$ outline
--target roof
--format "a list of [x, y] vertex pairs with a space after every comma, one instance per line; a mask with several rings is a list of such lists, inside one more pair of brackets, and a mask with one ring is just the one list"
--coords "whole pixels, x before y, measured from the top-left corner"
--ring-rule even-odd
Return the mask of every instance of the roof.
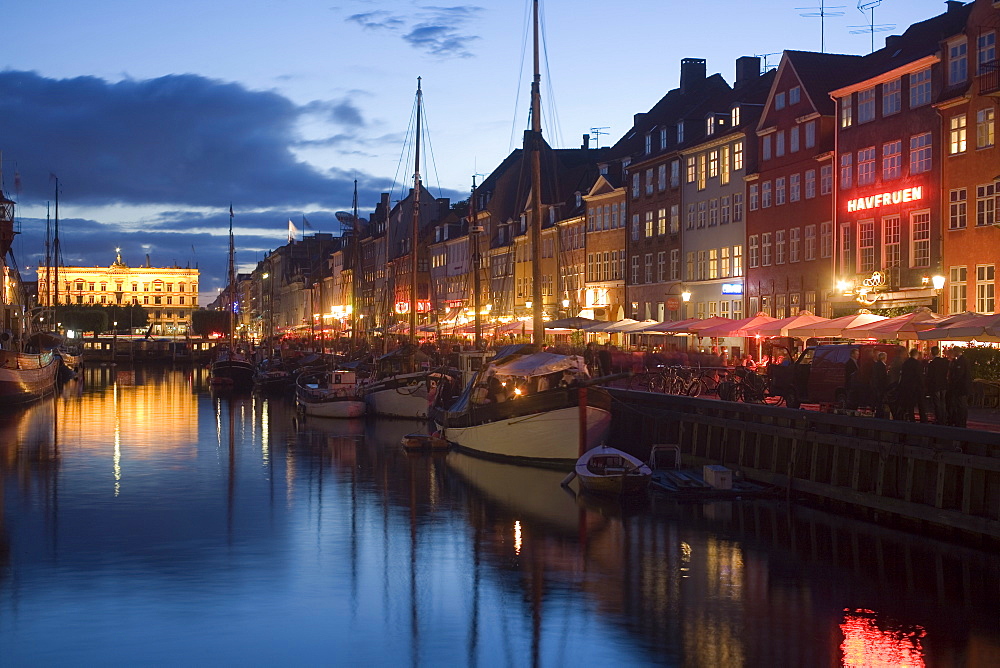
[[785, 51], [782, 61], [782, 65], [788, 64], [792, 67], [816, 111], [824, 115], [834, 115], [836, 111], [835, 102], [829, 97], [829, 92], [858, 79], [858, 72], [865, 57], [853, 55], [831, 54], [801, 51]]

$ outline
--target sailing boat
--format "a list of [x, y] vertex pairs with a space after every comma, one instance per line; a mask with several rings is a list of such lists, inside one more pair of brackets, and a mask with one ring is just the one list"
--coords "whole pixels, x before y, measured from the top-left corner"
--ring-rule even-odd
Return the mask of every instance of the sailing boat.
[[255, 368], [253, 364], [242, 351], [237, 350], [234, 346], [235, 294], [236, 287], [235, 252], [233, 229], [234, 212], [231, 204], [230, 209], [228, 275], [226, 306], [228, 313], [228, 331], [226, 343], [218, 347], [211, 366], [210, 384], [214, 386], [230, 387], [236, 390], [249, 391], [253, 386]]
[[400, 418], [425, 419], [429, 417], [431, 405], [443, 385], [451, 385], [454, 374], [451, 370], [431, 369], [417, 370], [417, 365], [429, 362], [429, 358], [417, 349], [417, 313], [418, 261], [422, 184], [420, 174], [420, 155], [422, 127], [422, 91], [419, 76], [416, 97], [415, 165], [409, 240], [409, 291], [408, 300], [409, 340], [408, 345], [384, 355], [376, 361], [376, 380], [363, 386], [362, 390], [369, 413]]
[[527, 214], [530, 221], [530, 247], [533, 252], [532, 273], [533, 345], [506, 347], [473, 379], [456, 402], [434, 417], [446, 439], [467, 450], [482, 455], [564, 466], [570, 466], [586, 451], [602, 443], [611, 429], [610, 394], [589, 376], [582, 357], [540, 352], [544, 340], [543, 285], [540, 260], [541, 230], [543, 222], [541, 155], [543, 144], [541, 125], [538, 0], [533, 0], [534, 74], [531, 90], [531, 129], [525, 132], [523, 152], [531, 167], [531, 191]]
[[27, 333], [26, 312], [23, 285], [12, 253], [7, 261], [14, 236], [14, 203], [0, 191], [0, 406], [27, 403], [54, 391], [60, 363], [51, 350], [33, 354], [23, 351], [21, 343]]

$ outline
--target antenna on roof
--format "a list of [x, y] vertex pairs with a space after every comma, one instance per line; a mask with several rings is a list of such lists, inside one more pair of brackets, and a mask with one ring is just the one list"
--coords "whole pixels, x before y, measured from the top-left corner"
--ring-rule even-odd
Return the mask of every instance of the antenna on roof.
[[870, 17], [869, 25], [861, 26], [847, 26], [856, 30], [850, 30], [850, 34], [856, 34], [871, 33], [871, 52], [875, 52], [875, 43], [874, 36], [876, 32], [883, 32], [892, 30], [896, 27], [895, 24], [875, 24], [874, 19], [874, 9], [881, 4], [884, 0], [858, 0], [857, 8], [860, 12], [864, 13], [868, 12]]
[[771, 52], [773, 53], [755, 54], [754, 55], [755, 58], [760, 58], [762, 63], [761, 68], [761, 73], [762, 75], [767, 72], [770, 67], [767, 60], [769, 56], [781, 55], [783, 52]]
[[821, 26], [821, 52], [825, 53], [825, 21], [827, 17], [842, 16], [844, 12], [828, 10], [836, 10], [845, 8], [847, 6], [837, 6], [827, 7], [824, 0], [820, 0], [820, 7], [805, 7], [795, 8], [798, 10], [812, 10], [805, 13], [800, 14], [800, 16], [810, 18], [820, 18]]
[[608, 135], [609, 133], [603, 131], [611, 129], [609, 125], [604, 127], [594, 127], [590, 128], [590, 132], [592, 137], [595, 144], [595, 148], [599, 148], [599, 137], [602, 135]]

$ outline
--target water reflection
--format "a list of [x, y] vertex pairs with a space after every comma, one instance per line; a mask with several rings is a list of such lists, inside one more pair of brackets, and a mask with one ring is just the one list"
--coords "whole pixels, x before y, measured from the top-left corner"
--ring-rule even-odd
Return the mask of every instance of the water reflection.
[[345, 662], [374, 664], [558, 665], [601, 662], [629, 665], [907, 665], [998, 664], [997, 564], [990, 553], [939, 543], [810, 510], [765, 503], [684, 505], [657, 497], [627, 504], [567, 494], [558, 471], [508, 466], [460, 454], [408, 456], [398, 444], [413, 422], [303, 418], [285, 400], [209, 393], [201, 370], [132, 369], [96, 368], [61, 395], [0, 418], [0, 644], [10, 665], [121, 662], [189, 663], [193, 655], [203, 662], [268, 664]]

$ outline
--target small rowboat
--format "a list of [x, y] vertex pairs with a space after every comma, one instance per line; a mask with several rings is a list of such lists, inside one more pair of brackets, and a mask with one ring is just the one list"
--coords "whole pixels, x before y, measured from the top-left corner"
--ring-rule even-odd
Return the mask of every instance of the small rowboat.
[[577, 461], [574, 471], [583, 489], [590, 492], [618, 495], [635, 493], [645, 490], [652, 474], [650, 467], [638, 459], [624, 452], [603, 444], [586, 452]]
[[404, 449], [409, 452], [434, 451], [444, 451], [450, 449], [450, 443], [438, 434], [411, 433], [406, 435], [402, 438], [402, 445]]

